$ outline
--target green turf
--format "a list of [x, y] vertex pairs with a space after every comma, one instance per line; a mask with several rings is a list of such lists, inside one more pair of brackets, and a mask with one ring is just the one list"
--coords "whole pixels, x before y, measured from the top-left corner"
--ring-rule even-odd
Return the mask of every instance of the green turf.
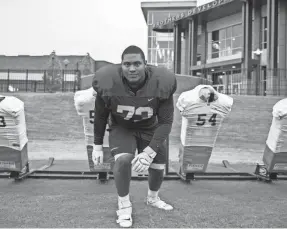
[[26, 118], [27, 132], [29, 140], [61, 140], [72, 141], [75, 139], [84, 139], [82, 119], [78, 116], [74, 106], [74, 93], [52, 93], [54, 94], [46, 93], [17, 93], [8, 95], [13, 95], [23, 101], [25, 105], [25, 112]]
[[[45, 151], [48, 157], [48, 152], [65, 152], [75, 156], [80, 155], [78, 150], [85, 151], [82, 119], [78, 116], [74, 106], [74, 93], [57, 93], [53, 94], [45, 93], [11, 93], [8, 95], [13, 95], [21, 99], [25, 104], [25, 110], [26, 116], [28, 137], [30, 142], [28, 146], [30, 155], [40, 155], [39, 150]], [[234, 99], [234, 104], [229, 117], [224, 122], [218, 136], [211, 159], [214, 162], [220, 163], [222, 159], [234, 160], [232, 162], [244, 161], [247, 163], [260, 162], [272, 119], [272, 109], [275, 103], [281, 99], [277, 97], [243, 96], [232, 96]], [[174, 121], [170, 137], [170, 149], [172, 160], [177, 160], [178, 148], [180, 141], [181, 117], [176, 107]], [[175, 95], [175, 104], [179, 95]], [[46, 140], [53, 140], [53, 144], [52, 142]]]
[[[184, 227], [211, 228], [232, 228], [236, 227], [253, 228], [278, 228], [287, 226], [287, 218], [285, 212], [287, 201], [286, 195], [287, 183], [282, 181], [271, 184], [247, 181], [196, 181], [189, 186], [178, 181], [172, 181], [164, 182], [160, 195], [162, 199], [167, 200], [176, 208], [170, 212], [165, 212], [145, 205], [144, 201], [147, 191], [147, 181], [138, 182], [133, 181], [131, 185], [131, 199], [134, 205], [134, 227], [157, 228], [180, 228]], [[0, 180], [0, 187], [1, 203], [0, 208], [1, 216], [0, 223], [1, 227], [11, 228], [15, 227], [20, 228], [38, 227], [45, 228], [73, 227], [98, 228], [111, 228], [118, 227], [115, 221], [116, 202], [117, 198], [115, 192], [113, 181], [104, 185], [100, 185], [94, 180], [39, 180], [29, 179], [20, 184], [16, 184], [9, 180]]]
[[[77, 114], [74, 106], [73, 93], [58, 93], [52, 94], [46, 93], [14, 93], [13, 95], [21, 99], [25, 104], [25, 108], [29, 139], [56, 140], [64, 140], [83, 139], [83, 131], [82, 120]], [[266, 140], [272, 119], [272, 109], [275, 103], [281, 99], [277, 97], [243, 96], [232, 96], [234, 99], [234, 104], [229, 117], [225, 120], [218, 137], [217, 144], [224, 144], [228, 141], [229, 144], [234, 144], [235, 147], [242, 146], [247, 143], [250, 144], [262, 144]], [[175, 141], [179, 141], [181, 124], [181, 116], [175, 107], [175, 116], [171, 136]], [[175, 95], [175, 104], [179, 96]]]

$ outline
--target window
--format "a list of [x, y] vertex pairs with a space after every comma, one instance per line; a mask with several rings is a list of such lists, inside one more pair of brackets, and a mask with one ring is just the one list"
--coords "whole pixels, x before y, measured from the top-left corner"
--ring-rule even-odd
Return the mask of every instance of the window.
[[150, 11], [148, 14], [148, 51], [147, 62], [150, 64], [160, 66], [164, 66], [170, 69], [174, 68], [173, 67], [173, 59], [174, 51], [173, 53], [174, 45], [174, 39], [173, 32], [167, 33], [163, 33], [155, 32], [151, 29], [153, 29], [153, 24], [157, 22], [158, 21], [163, 20], [169, 17], [176, 15], [182, 11]]
[[211, 40], [208, 45], [212, 47], [210, 49], [209, 47], [209, 51], [208, 58], [211, 59], [218, 58], [226, 56], [235, 55], [242, 52], [242, 28], [241, 23], [237, 25], [231, 26], [229, 27], [214, 31], [211, 34]]
[[202, 46], [203, 42], [204, 42], [202, 34], [199, 34], [197, 37], [197, 65], [200, 65], [201, 63], [201, 56], [203, 51]]
[[242, 76], [241, 69], [234, 69], [232, 70], [215, 72], [211, 73], [213, 82], [213, 86], [217, 91], [221, 93], [236, 94], [240, 94], [241, 92], [242, 80]]
[[197, 62], [201, 62], [201, 54], [197, 54]]
[[261, 49], [267, 49], [267, 17], [263, 17], [262, 20], [262, 40]]
[[219, 56], [219, 48], [220, 50], [219, 43], [219, 31], [213, 31], [212, 34], [212, 58], [218, 58]]

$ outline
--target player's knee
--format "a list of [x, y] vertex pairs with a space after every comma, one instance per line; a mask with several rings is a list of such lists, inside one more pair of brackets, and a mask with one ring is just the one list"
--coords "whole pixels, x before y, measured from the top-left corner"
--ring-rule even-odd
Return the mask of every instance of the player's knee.
[[150, 169], [160, 170], [164, 170], [165, 168], [165, 164], [159, 164], [153, 163], [150, 165]]
[[116, 163], [120, 165], [125, 166], [130, 165], [132, 160], [133, 160], [134, 156], [133, 154], [127, 153], [120, 153], [122, 154], [118, 154], [114, 156], [115, 160], [115, 164]]

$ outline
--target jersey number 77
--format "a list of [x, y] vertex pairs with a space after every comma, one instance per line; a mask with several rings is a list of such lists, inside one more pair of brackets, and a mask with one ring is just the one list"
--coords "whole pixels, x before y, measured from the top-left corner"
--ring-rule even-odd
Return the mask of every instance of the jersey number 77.
[[141, 120], [133, 120], [136, 121], [140, 121], [142, 120], [151, 118], [153, 115], [153, 109], [150, 107], [140, 107], [136, 108], [133, 106], [118, 105], [117, 108], [117, 112], [125, 115], [124, 118], [125, 120], [129, 120], [135, 115], [140, 116], [141, 118]]

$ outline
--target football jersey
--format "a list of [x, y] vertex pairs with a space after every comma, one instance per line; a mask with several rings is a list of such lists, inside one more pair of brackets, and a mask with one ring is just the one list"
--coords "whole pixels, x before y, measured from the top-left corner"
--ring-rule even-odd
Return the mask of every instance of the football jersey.
[[176, 79], [173, 73], [164, 68], [160, 68], [149, 66], [147, 68], [145, 85], [135, 93], [131, 91], [121, 73], [121, 65], [110, 65], [100, 69], [96, 74], [93, 83], [93, 87], [105, 102], [106, 106], [110, 111], [113, 124], [122, 126], [131, 129], [151, 129], [157, 126], [157, 121], [158, 109], [161, 102], [171, 97], [176, 89]]
[[266, 143], [270, 149], [273, 153], [287, 152], [287, 100], [286, 98], [279, 101], [273, 106], [273, 110], [272, 114], [273, 114], [272, 124], [271, 124], [268, 136]]
[[[81, 116], [83, 120], [83, 123], [85, 138], [86, 145], [93, 145], [94, 137], [94, 118], [95, 110], [94, 112], [95, 99], [96, 93], [92, 87], [91, 88], [84, 90], [77, 91], [74, 96], [74, 104], [77, 112], [79, 116]], [[104, 146], [108, 145], [108, 139], [107, 141], [108, 133], [107, 131], [104, 140]]]
[[16, 150], [22, 150], [22, 149], [28, 141], [26, 129], [26, 125], [24, 109], [24, 103], [19, 99], [15, 97], [11, 96], [0, 96], [0, 146], [10, 147]]
[[[182, 93], [179, 97], [176, 106], [180, 110], [182, 117], [181, 137], [181, 141], [184, 146], [208, 146], [213, 147], [215, 143], [217, 136], [223, 120], [229, 113], [233, 104], [233, 99], [226, 95], [217, 92], [209, 85], [199, 85], [192, 90]], [[209, 103], [201, 99], [201, 89], [208, 88], [214, 93], [214, 101]]]

